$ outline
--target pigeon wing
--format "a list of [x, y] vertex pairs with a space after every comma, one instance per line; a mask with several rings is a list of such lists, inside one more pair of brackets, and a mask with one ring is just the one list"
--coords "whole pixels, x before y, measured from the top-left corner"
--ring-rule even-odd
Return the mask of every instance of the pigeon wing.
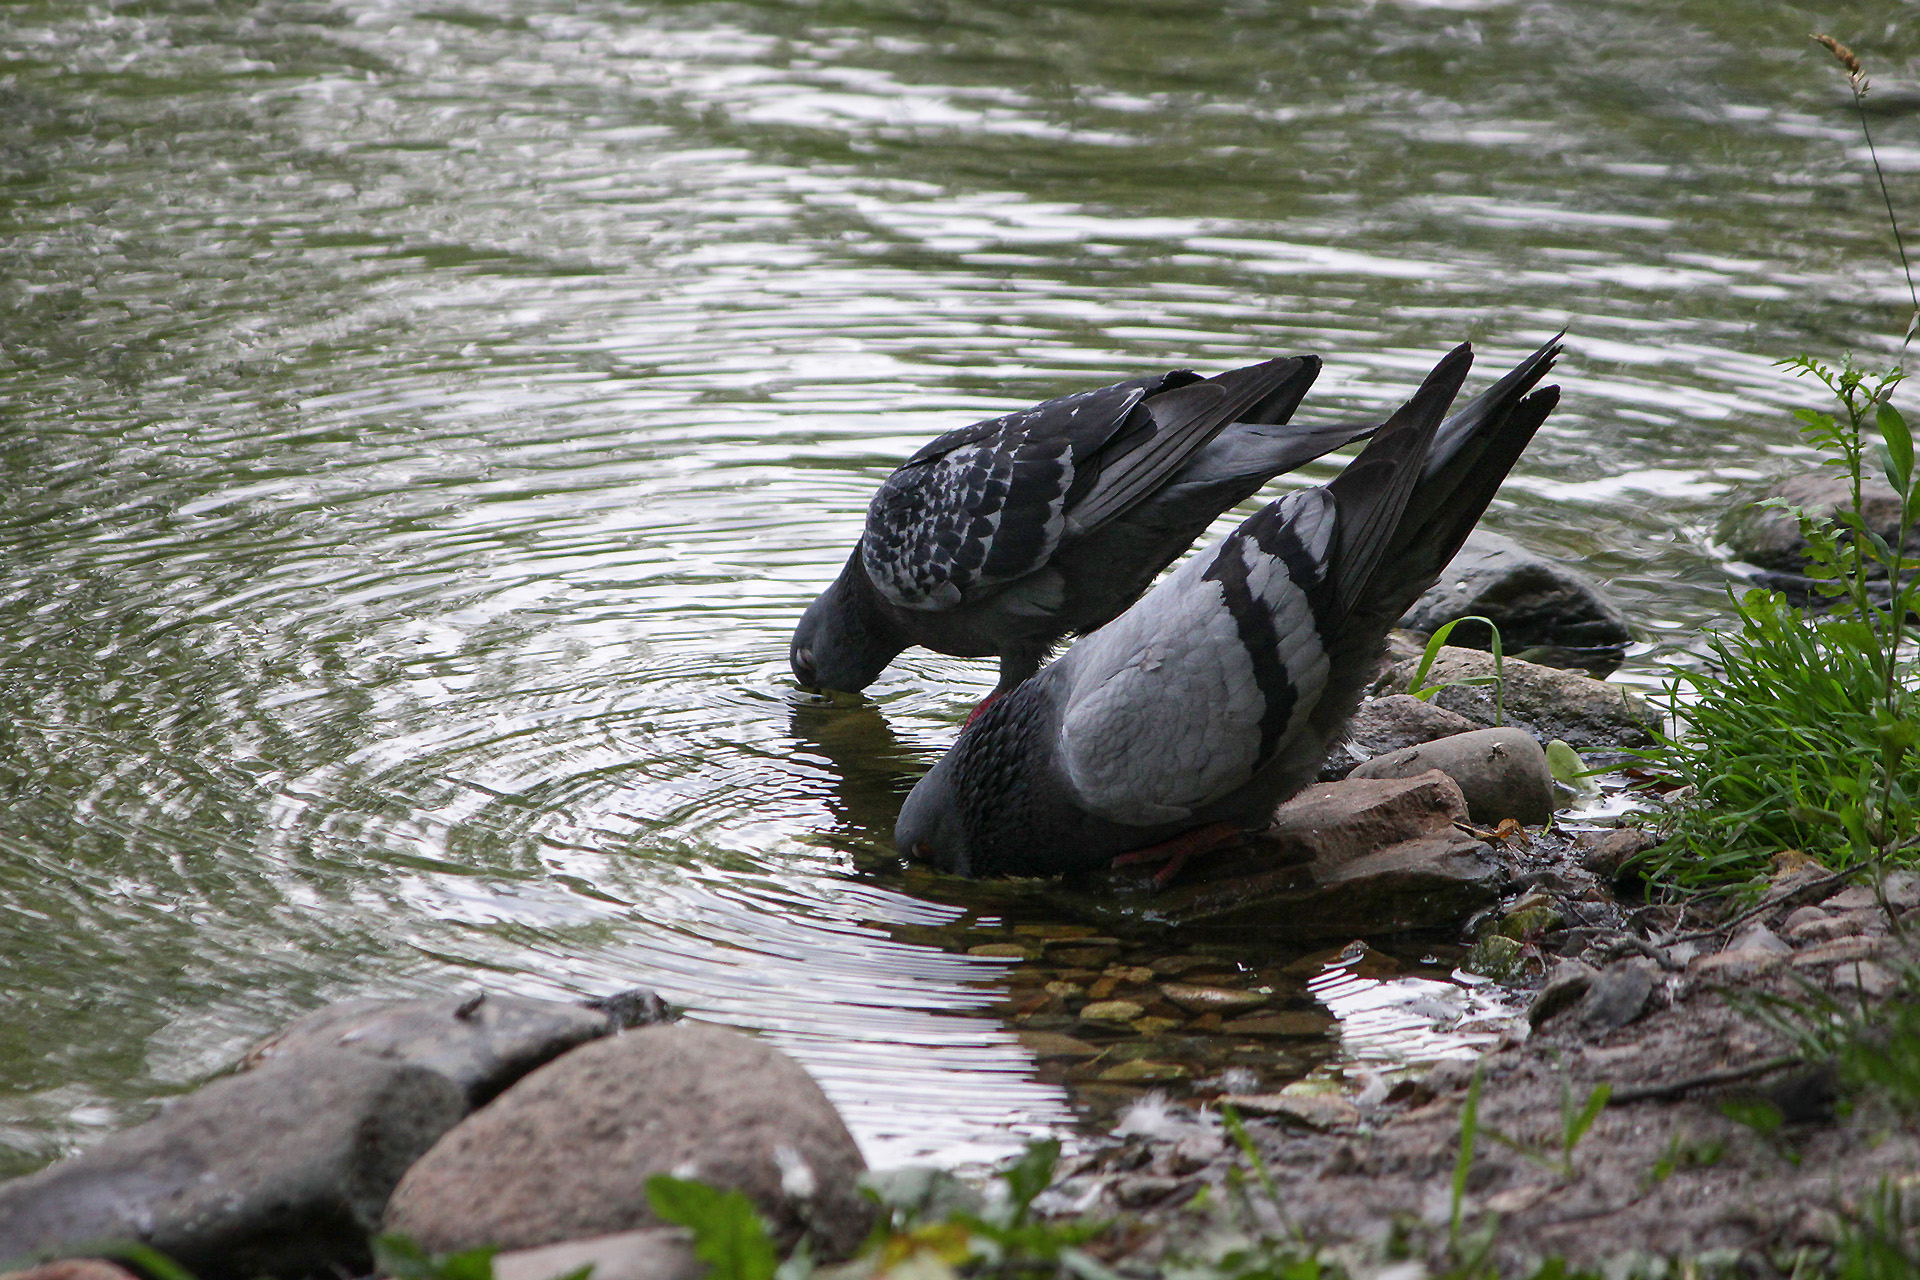
[[1079, 805], [1099, 817], [1136, 827], [1179, 821], [1243, 785], [1297, 731], [1320, 697], [1329, 667], [1321, 627], [1328, 600], [1325, 575], [1336, 522], [1335, 505], [1324, 489], [1293, 493], [1262, 509], [1221, 542], [1188, 561], [1125, 614], [1069, 651], [1053, 668], [1068, 689], [1055, 745], [1060, 765]]

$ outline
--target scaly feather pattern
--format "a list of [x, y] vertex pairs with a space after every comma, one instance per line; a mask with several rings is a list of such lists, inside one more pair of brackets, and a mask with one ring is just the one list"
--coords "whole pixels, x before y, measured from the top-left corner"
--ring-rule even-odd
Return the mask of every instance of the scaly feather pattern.
[[1309, 783], [1355, 707], [1392, 625], [1444, 569], [1559, 396], [1555, 387], [1533, 391], [1560, 351], [1557, 337], [1449, 418], [1446, 414], [1472, 364], [1464, 344], [1439, 362], [1416, 394], [1381, 427], [1363, 451], [1330, 485], [1289, 494], [1263, 508], [1223, 539], [1186, 562], [1127, 611], [985, 710], [909, 795], [895, 831], [900, 850], [962, 874], [1046, 874], [1103, 865], [1116, 856], [1213, 828], [1230, 834], [1266, 824], [1276, 804]]

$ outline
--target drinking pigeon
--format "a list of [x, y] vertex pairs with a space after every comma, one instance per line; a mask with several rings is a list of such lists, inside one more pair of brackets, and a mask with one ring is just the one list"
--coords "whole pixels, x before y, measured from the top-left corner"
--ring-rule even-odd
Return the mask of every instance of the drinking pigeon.
[[1289, 426], [1289, 418], [1320, 370], [1317, 357], [1275, 359], [1206, 378], [1182, 369], [1059, 398], [942, 435], [918, 451], [883, 483], [869, 506], [865, 529], [835, 582], [808, 607], [794, 634], [789, 655], [795, 679], [805, 687], [858, 691], [870, 684], [901, 650], [915, 644], [957, 656], [999, 656], [998, 696], [1033, 674], [1062, 637], [1096, 629], [1125, 609], [1220, 513], [1251, 496], [1268, 480], [1368, 433], [1370, 426]]
[[1532, 391], [1561, 350], [1557, 337], [1449, 418], [1445, 416], [1472, 363], [1468, 345], [1452, 351], [1337, 479], [1275, 500], [1183, 565], [1127, 611], [980, 713], [908, 796], [895, 830], [900, 851], [961, 875], [1046, 875], [1107, 865], [1121, 855], [1167, 856], [1169, 877], [1187, 856], [1231, 842], [1268, 822], [1277, 803], [1313, 782], [1328, 747], [1342, 732], [1376, 666], [1387, 632], [1450, 561], [1559, 395], [1557, 386]]

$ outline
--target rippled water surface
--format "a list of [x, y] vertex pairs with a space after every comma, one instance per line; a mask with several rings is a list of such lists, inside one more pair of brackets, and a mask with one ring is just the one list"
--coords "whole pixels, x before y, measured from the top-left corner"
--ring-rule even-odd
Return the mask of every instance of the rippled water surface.
[[701, 1017], [768, 1031], [822, 1079], [875, 1161], [982, 1158], [1071, 1119], [1071, 1102], [1005, 1017], [1011, 960], [952, 944], [1013, 926], [1006, 899], [902, 873], [885, 841], [900, 794], [992, 681], [988, 665], [910, 654], [858, 705], [812, 706], [785, 677], [786, 634], [845, 553], [875, 482], [932, 433], [1030, 401], [1162, 366], [1216, 368], [1301, 349], [1329, 361], [1309, 403], [1328, 415], [1376, 411], [1463, 337], [1499, 367], [1566, 325], [1565, 398], [1486, 522], [1606, 578], [1653, 647], [1716, 617], [1726, 580], [1710, 532], [1732, 491], [1801, 455], [1788, 410], [1808, 399], [1774, 358], [1890, 349], [1905, 295], [1840, 77], [1804, 39], [1815, 23], [1856, 42], [1880, 77], [1874, 120], [1897, 205], [1920, 208], [1920, 26], [1911, 7], [1479, 0], [1200, 2], [343, 0], [88, 5], [27, 0], [0, 12], [0, 1148], [0, 1172], [33, 1167], [224, 1067], [249, 1040], [331, 997], [487, 987], [569, 998], [648, 983]]

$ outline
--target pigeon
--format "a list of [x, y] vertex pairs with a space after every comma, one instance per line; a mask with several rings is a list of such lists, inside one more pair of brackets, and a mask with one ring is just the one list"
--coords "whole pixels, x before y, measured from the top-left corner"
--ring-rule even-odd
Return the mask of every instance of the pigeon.
[[868, 510], [865, 528], [838, 577], [806, 610], [791, 640], [790, 659], [795, 680], [808, 689], [863, 690], [904, 649], [915, 644], [957, 656], [998, 656], [999, 682], [989, 701], [1031, 676], [1063, 637], [1093, 631], [1120, 613], [1224, 511], [1254, 495], [1268, 480], [1371, 432], [1372, 425], [1292, 426], [1288, 420], [1320, 370], [1318, 358], [1295, 355], [1205, 377], [1184, 369], [1066, 396], [945, 434], [925, 445], [882, 483]]
[[980, 713], [909, 794], [895, 827], [897, 849], [960, 875], [1052, 875], [1165, 855], [1161, 884], [1192, 854], [1223, 846], [1268, 823], [1278, 803], [1313, 782], [1328, 747], [1340, 735], [1374, 673], [1389, 630], [1448, 564], [1558, 397], [1557, 386], [1532, 391], [1562, 350], [1558, 336], [1452, 415], [1445, 416], [1472, 363], [1466, 344], [1443, 358], [1415, 394], [1331, 483], [1283, 495], [1193, 557], [1126, 611]]

